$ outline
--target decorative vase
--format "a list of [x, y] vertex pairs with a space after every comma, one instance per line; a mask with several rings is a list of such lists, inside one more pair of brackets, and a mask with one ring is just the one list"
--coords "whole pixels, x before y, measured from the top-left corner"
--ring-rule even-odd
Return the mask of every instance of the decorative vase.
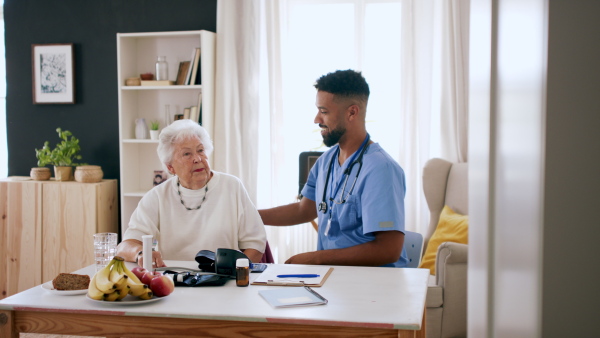
[[87, 165], [85, 166], [77, 166], [74, 175], [76, 181], [83, 183], [93, 183], [100, 182], [103, 177], [103, 172], [100, 166], [92, 165]]
[[135, 133], [136, 139], [147, 139], [148, 137], [148, 128], [146, 122], [144, 118], [139, 118], [135, 120], [136, 124]]
[[158, 57], [157, 61], [155, 65], [156, 75], [156, 80], [159, 81], [163, 81], [168, 80], [168, 65], [166, 60], [166, 56], [158, 56]]
[[55, 178], [55, 180], [60, 181], [69, 181], [73, 180], [73, 176], [72, 173], [73, 171], [71, 166], [54, 166]]
[[49, 168], [45, 167], [36, 167], [31, 169], [30, 173], [30, 177], [34, 180], [42, 181], [47, 180], [49, 180], [51, 176], [51, 172]]
[[159, 132], [159, 130], [150, 130], [150, 136], [151, 140], [158, 140]]

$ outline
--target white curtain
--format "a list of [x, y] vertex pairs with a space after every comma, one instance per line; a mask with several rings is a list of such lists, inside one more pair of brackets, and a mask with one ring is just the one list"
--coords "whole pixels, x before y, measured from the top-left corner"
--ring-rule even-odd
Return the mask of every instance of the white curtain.
[[468, 109], [468, 77], [469, 1], [461, 0], [404, 0], [402, 16], [402, 87], [400, 99], [402, 103], [402, 148], [399, 162], [405, 171], [407, 180], [406, 209], [406, 229], [426, 234], [429, 214], [422, 190], [422, 169], [427, 160], [434, 157], [441, 157], [453, 162], [463, 162], [467, 161]]
[[219, 0], [217, 4], [217, 45], [216, 58], [217, 62], [215, 92], [215, 102], [214, 135], [212, 135], [214, 146], [212, 169], [234, 175], [241, 179], [247, 190], [252, 201], [256, 203], [257, 192], [258, 144], [258, 118], [259, 100], [258, 89], [259, 63], [260, 3], [256, 1], [228, 1]]
[[467, 162], [468, 140], [468, 82], [469, 74], [468, 70], [469, 58], [469, 24], [470, 2], [463, 0], [442, 1], [443, 22], [442, 37], [443, 46], [442, 51], [442, 80], [441, 125], [446, 127], [441, 128], [442, 138], [442, 156], [452, 161], [459, 162]]
[[[257, 207], [265, 208], [293, 202], [298, 180], [297, 161], [299, 152], [292, 142], [305, 142], [312, 151], [315, 146], [314, 134], [296, 133], [302, 126], [294, 124], [291, 109], [300, 106], [308, 113], [301, 118], [311, 123], [314, 110], [314, 92], [311, 100], [299, 99], [301, 90], [314, 91], [310, 83], [290, 79], [289, 64], [291, 56], [287, 51], [292, 49], [288, 28], [290, 17], [299, 15], [288, 10], [288, 4], [302, 2], [296, 0], [228, 1], [218, 0], [217, 69], [217, 107], [215, 131], [215, 168], [241, 177], [249, 191], [257, 195]], [[387, 110], [387, 121], [399, 121], [394, 145], [387, 139], [382, 144], [405, 170], [407, 186], [406, 203], [406, 229], [425, 234], [428, 221], [428, 209], [422, 193], [422, 169], [426, 161], [435, 156], [458, 162], [466, 161], [468, 116], [467, 105], [469, 0], [401, 0], [401, 27], [395, 37], [393, 30], [384, 37], [387, 41], [400, 41], [401, 55], [398, 60], [400, 86], [394, 97], [400, 105]], [[290, 227], [267, 227], [268, 238], [276, 262], [282, 262], [293, 254], [316, 250], [316, 233], [310, 224]], [[389, 71], [391, 65], [385, 64], [382, 70], [367, 69], [367, 80]], [[339, 0], [338, 3], [355, 3], [362, 6], [378, 0]], [[318, 69], [311, 75], [313, 80], [323, 73], [323, 65], [314, 62], [310, 66]], [[368, 44], [359, 33], [355, 44], [365, 50]], [[314, 25], [316, 20], [312, 15], [304, 19], [305, 25]], [[361, 50], [355, 57], [361, 63], [368, 51]], [[348, 68], [348, 61], [339, 60], [338, 69]], [[314, 53], [325, 54], [329, 51], [316, 48]], [[379, 89], [375, 89], [377, 95], [391, 95]], [[254, 60], [260, 48], [260, 61]], [[293, 82], [302, 82], [299, 87], [293, 87]], [[261, 132], [252, 133], [251, 128], [258, 128]], [[310, 5], [321, 5], [313, 0]], [[363, 22], [358, 18], [355, 23]]]

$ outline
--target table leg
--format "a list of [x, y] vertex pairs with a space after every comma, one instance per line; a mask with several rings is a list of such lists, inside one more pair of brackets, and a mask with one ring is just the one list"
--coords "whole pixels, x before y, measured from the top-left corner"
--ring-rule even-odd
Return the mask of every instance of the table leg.
[[398, 338], [426, 338], [426, 311], [423, 312], [423, 317], [421, 326], [421, 330], [417, 331], [398, 331]]
[[14, 323], [14, 315], [13, 311], [4, 310], [0, 310], [0, 337], [19, 338], [19, 334], [16, 330]]
[[415, 331], [415, 338], [426, 338], [426, 326], [427, 328], [426, 321], [426, 307], [423, 312], [422, 324], [421, 325], [421, 330], [417, 331]]

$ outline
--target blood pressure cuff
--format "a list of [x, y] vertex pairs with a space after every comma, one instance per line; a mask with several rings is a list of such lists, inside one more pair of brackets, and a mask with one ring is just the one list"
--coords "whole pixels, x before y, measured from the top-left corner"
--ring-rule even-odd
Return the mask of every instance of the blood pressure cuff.
[[198, 264], [198, 268], [203, 271], [208, 272], [216, 272], [215, 256], [215, 252], [208, 250], [201, 250], [196, 254], [195, 259]]
[[205, 272], [215, 272], [221, 275], [226, 275], [235, 278], [236, 274], [236, 260], [242, 258], [250, 260], [244, 253], [238, 250], [223, 248], [218, 248], [216, 252], [208, 250], [202, 250], [198, 252], [195, 258], [199, 269]]
[[231, 277], [225, 276], [221, 276], [213, 274], [207, 274], [185, 271], [187, 272], [178, 272], [169, 270], [165, 270], [163, 273], [172, 275], [175, 286], [195, 287], [206, 286], [221, 286], [225, 284]]

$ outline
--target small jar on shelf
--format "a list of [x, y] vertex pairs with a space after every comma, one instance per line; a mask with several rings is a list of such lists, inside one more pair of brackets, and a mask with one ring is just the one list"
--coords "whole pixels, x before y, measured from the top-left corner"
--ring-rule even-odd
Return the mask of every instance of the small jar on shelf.
[[159, 81], [164, 81], [168, 80], [168, 65], [166, 60], [166, 56], [159, 56], [156, 63], [156, 80]]

